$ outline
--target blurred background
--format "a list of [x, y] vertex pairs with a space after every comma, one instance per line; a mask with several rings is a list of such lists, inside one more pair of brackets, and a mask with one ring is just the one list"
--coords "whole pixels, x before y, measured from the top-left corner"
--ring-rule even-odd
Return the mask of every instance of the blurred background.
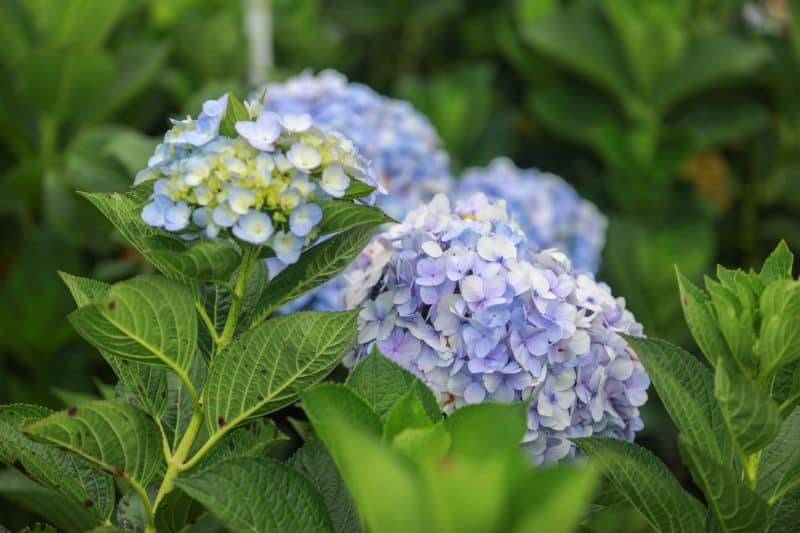
[[[454, 173], [505, 154], [522, 167], [534, 166], [563, 176], [607, 215], [610, 225], [599, 278], [609, 282], [615, 294], [624, 296], [648, 334], [693, 348], [678, 303], [673, 264], [697, 282], [718, 263], [745, 268], [759, 263], [781, 238], [800, 251], [800, 7], [793, 1], [631, 0], [0, 0], [0, 387], [0, 402], [38, 402], [56, 407], [113, 381], [99, 355], [76, 337], [65, 319], [73, 303], [56, 275], [57, 269], [113, 281], [146, 269], [141, 258], [114, 236], [108, 223], [73, 191], [121, 191], [127, 188], [168, 125], [165, 117], [196, 113], [203, 99], [229, 91], [243, 97], [262, 82], [293, 76], [304, 69], [334, 68], [382, 93], [409, 100], [432, 120], [451, 156]], [[685, 479], [676, 453], [674, 429], [654, 398], [646, 408], [640, 442], [657, 453]], [[625, 511], [598, 517], [600, 530], [641, 530], [641, 521]], [[9, 527], [26, 520], [0, 501], [0, 516]]]

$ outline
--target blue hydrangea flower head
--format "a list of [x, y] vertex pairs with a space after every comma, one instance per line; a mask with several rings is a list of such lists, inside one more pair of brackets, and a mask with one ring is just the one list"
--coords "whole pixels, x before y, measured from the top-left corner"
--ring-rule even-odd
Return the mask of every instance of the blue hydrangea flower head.
[[244, 103], [249, 120], [237, 120], [226, 136], [219, 131], [228, 110], [228, 95], [205, 102], [198, 117], [174, 122], [148, 162], [148, 167], [137, 175], [136, 183], [153, 181], [153, 194], [140, 215], [148, 225], [190, 237], [201, 234], [214, 239], [222, 232], [242, 242], [272, 247], [282, 266], [296, 262], [302, 251], [318, 237], [318, 226], [322, 218], [321, 202], [342, 197], [354, 180], [373, 186], [377, 192], [384, 192], [367, 161], [360, 156], [354, 144], [339, 133], [317, 126], [309, 115], [266, 111], [258, 101]]
[[519, 169], [508, 158], [496, 158], [487, 167], [466, 169], [459, 182], [458, 196], [469, 195], [476, 192], [482, 192], [490, 196], [505, 199], [513, 220], [523, 229], [535, 251], [557, 247], [569, 256], [575, 270], [596, 273], [604, 244], [607, 221], [593, 204], [581, 198], [572, 186], [559, 177], [533, 169]]
[[554, 462], [577, 453], [569, 438], [599, 434], [629, 440], [643, 427], [638, 408], [646, 402], [649, 380], [642, 365], [621, 334], [640, 336], [644, 333], [621, 298], [614, 298], [608, 286], [595, 280], [592, 274], [576, 272], [565, 254], [553, 248], [535, 252], [508, 213], [505, 202], [477, 193], [462, 197], [453, 207], [443, 194], [408, 214], [401, 224], [393, 224], [377, 236], [345, 274], [346, 284], [342, 305], [347, 308], [361, 307], [357, 350], [345, 363], [351, 365], [376, 345], [388, 357], [415, 373], [435, 392], [445, 413], [465, 405], [483, 402], [530, 402], [527, 433], [523, 444], [536, 463]]
[[[316, 75], [307, 71], [284, 82], [269, 84], [255, 96], [264, 95], [264, 108], [284, 115], [284, 127], [290, 122], [303, 126], [313, 120], [314, 124], [341, 132], [356, 145], [361, 155], [368, 159], [389, 194], [378, 199], [378, 205], [392, 217], [400, 219], [410, 210], [441, 192], [449, 193], [454, 187], [448, 157], [442, 149], [439, 137], [428, 119], [407, 102], [388, 98], [359, 83], [349, 83], [345, 76], [335, 71], [325, 70]], [[323, 179], [327, 192], [334, 196], [343, 188], [343, 177], [332, 169]]]

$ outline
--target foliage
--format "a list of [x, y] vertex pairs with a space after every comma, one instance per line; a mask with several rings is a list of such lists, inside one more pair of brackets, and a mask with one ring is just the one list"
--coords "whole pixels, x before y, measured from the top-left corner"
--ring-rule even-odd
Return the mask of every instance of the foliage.
[[797, 510], [797, 489], [800, 484], [800, 458], [794, 450], [800, 421], [800, 383], [797, 360], [800, 355], [800, 280], [792, 278], [793, 255], [782, 241], [758, 272], [718, 268], [718, 281], [707, 278], [705, 292], [678, 274], [682, 305], [688, 325], [711, 369], [680, 348], [659, 339], [629, 338], [630, 343], [649, 373], [651, 380], [679, 431], [680, 451], [697, 487], [702, 491], [708, 508], [683, 489], [666, 467], [646, 450], [633, 444], [594, 437], [577, 439], [578, 446], [605, 471], [612, 483], [645, 517], [654, 531], [772, 531], [800, 520]]

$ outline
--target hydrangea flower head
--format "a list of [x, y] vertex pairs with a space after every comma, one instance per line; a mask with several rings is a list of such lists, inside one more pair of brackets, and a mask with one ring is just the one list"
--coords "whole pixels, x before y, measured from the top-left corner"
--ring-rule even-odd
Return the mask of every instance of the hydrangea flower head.
[[446, 196], [436, 196], [432, 202], [410, 212], [401, 224], [393, 224], [377, 237], [346, 272], [345, 308], [360, 307], [358, 349], [347, 362], [351, 365], [375, 345], [387, 356], [419, 376], [437, 395], [445, 413], [467, 404], [485, 402], [530, 402], [528, 428], [524, 445], [537, 463], [553, 462], [576, 453], [569, 438], [601, 434], [631, 441], [642, 425], [638, 407], [646, 401], [649, 376], [621, 334], [642, 336], [642, 329], [619, 297], [615, 299], [607, 285], [596, 282], [591, 274], [574, 272], [566, 255], [552, 248], [534, 253], [518, 225], [511, 222], [504, 202], [478, 193], [463, 198], [452, 208]]
[[[409, 103], [384, 97], [363, 84], [351, 83], [340, 73], [327, 69], [316, 76], [307, 71], [282, 83], [271, 83], [256, 96], [266, 93], [264, 100], [265, 109], [281, 114], [283, 127], [291, 131], [302, 131], [311, 123], [341, 132], [355, 144], [361, 154], [370, 161], [378, 177], [390, 193], [378, 199], [379, 206], [391, 216], [400, 220], [412, 208], [431, 199], [437, 193], [450, 191], [454, 186], [447, 155], [441, 148], [440, 139], [430, 122]], [[325, 190], [334, 196], [346, 187], [346, 176], [332, 170], [322, 178]]]
[[316, 126], [309, 115], [280, 114], [264, 110], [258, 102], [245, 102], [248, 118], [235, 123], [223, 132], [221, 128], [229, 106], [229, 96], [205, 102], [199, 117], [174, 122], [148, 163], [148, 168], [137, 174], [136, 183], [153, 180], [153, 194], [140, 215], [148, 225], [190, 235], [201, 233], [212, 239], [225, 230], [238, 240], [256, 245], [270, 245], [284, 265], [297, 261], [302, 249], [317, 238], [317, 228], [322, 218], [321, 202], [344, 196], [353, 179], [381, 189], [368, 164], [358, 153], [354, 145], [340, 134]]
[[506, 199], [513, 220], [523, 229], [535, 251], [557, 247], [569, 256], [575, 269], [586, 272], [597, 272], [604, 243], [607, 221], [593, 204], [581, 198], [572, 186], [557, 176], [532, 169], [519, 169], [508, 158], [497, 158], [484, 168], [470, 168], [465, 171], [460, 181], [458, 194], [467, 196], [476, 192], [482, 192], [490, 196]]

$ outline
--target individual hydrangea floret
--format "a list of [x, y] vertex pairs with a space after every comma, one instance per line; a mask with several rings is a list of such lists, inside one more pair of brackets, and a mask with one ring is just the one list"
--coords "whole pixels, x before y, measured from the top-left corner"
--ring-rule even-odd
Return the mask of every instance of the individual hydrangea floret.
[[198, 118], [175, 121], [148, 162], [148, 168], [137, 174], [136, 183], [153, 180], [153, 194], [141, 214], [143, 220], [151, 226], [188, 235], [203, 233], [212, 239], [225, 230], [238, 240], [256, 245], [271, 245], [283, 266], [296, 262], [302, 250], [317, 238], [317, 228], [322, 218], [320, 202], [343, 197], [353, 180], [359, 180], [382, 191], [368, 164], [358, 153], [354, 144], [338, 133], [316, 126], [309, 115], [283, 114], [267, 111], [257, 102], [244, 103], [249, 120], [238, 120], [224, 135], [219, 131], [228, 110], [229, 96], [205, 102]]
[[[437, 193], [451, 191], [454, 186], [447, 155], [441, 148], [441, 142], [435, 130], [426, 117], [414, 109], [410, 103], [382, 96], [363, 84], [349, 83], [345, 76], [335, 71], [325, 70], [316, 75], [307, 71], [284, 82], [268, 84], [257, 96], [264, 94], [264, 108], [283, 115], [282, 123], [285, 128], [294, 131], [304, 131], [313, 119], [315, 124], [341, 132], [356, 145], [360, 154], [370, 161], [378, 177], [390, 193], [378, 199], [378, 205], [392, 217], [400, 219], [411, 209], [429, 200]], [[322, 177], [328, 193], [335, 196], [346, 187], [346, 177], [333, 169]]]
[[438, 396], [445, 413], [464, 405], [483, 402], [531, 402], [524, 445], [537, 463], [553, 462], [576, 453], [569, 438], [601, 434], [631, 441], [642, 425], [638, 407], [645, 403], [650, 379], [621, 334], [642, 336], [642, 329], [619, 297], [615, 299], [607, 285], [596, 282], [591, 274], [574, 272], [565, 254], [554, 249], [533, 252], [519, 227], [510, 221], [503, 201], [492, 201], [480, 192], [460, 200], [452, 210], [446, 197], [438, 195], [431, 203], [411, 211], [402, 223], [392, 225], [375, 239], [346, 274], [345, 308], [363, 307], [359, 317], [358, 349], [346, 363], [350, 365], [376, 345], [385, 355], [419, 376]]
[[490, 196], [505, 199], [513, 220], [522, 228], [535, 251], [550, 248], [558, 248], [569, 256], [576, 270], [593, 273], [597, 271], [604, 242], [607, 223], [605, 218], [592, 203], [581, 198], [572, 186], [559, 177], [533, 169], [519, 169], [508, 158], [496, 158], [485, 168], [470, 168], [465, 171], [459, 183], [459, 195], [467, 195], [477, 192], [482, 192]]

